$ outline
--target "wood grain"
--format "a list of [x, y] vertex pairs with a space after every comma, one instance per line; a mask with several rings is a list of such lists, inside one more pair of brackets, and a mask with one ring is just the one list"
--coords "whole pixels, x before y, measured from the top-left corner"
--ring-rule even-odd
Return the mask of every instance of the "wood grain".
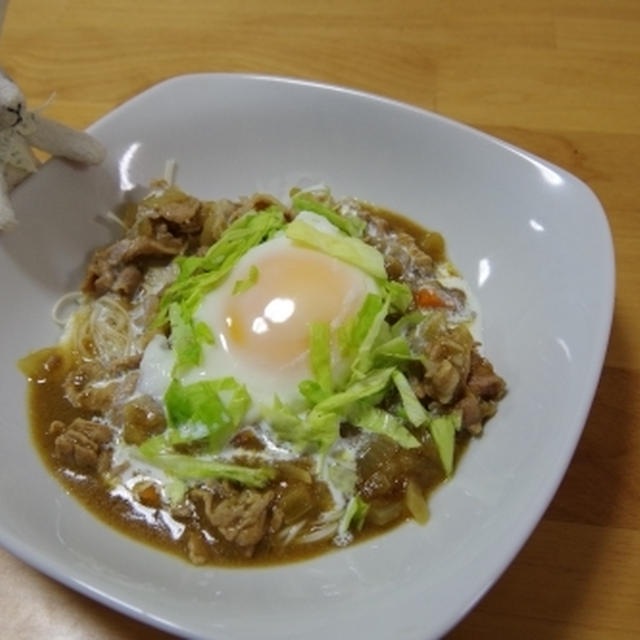
[[[396, 98], [458, 119], [540, 155], [578, 175], [592, 187], [604, 205], [613, 232], [617, 264], [617, 293], [612, 333], [599, 388], [575, 457], [551, 506], [518, 557], [481, 602], [448, 636], [453, 640], [493, 638], [622, 639], [640, 637], [640, 3], [635, 0], [483, 0], [407, 0], [395, 3], [379, 0], [271, 1], [189, 0], [109, 0], [14, 0], [9, 7], [0, 44], [0, 60], [23, 88], [33, 107], [57, 92], [47, 114], [74, 126], [83, 128], [119, 104], [158, 81], [178, 74], [201, 71], [246, 71], [295, 76], [346, 85]], [[169, 637], [102, 607], [38, 574], [4, 552], [0, 552], [0, 595], [3, 638], [138, 639]]]

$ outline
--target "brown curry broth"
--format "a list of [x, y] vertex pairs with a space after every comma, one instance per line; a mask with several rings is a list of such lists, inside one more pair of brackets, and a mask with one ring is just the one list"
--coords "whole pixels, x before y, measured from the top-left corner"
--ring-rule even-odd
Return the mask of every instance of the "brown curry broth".
[[[76, 409], [65, 399], [61, 384], [67, 369], [63, 367], [51, 373], [44, 372], [41, 367], [34, 367], [29, 372], [28, 399], [33, 440], [40, 455], [49, 470], [73, 497], [102, 521], [137, 540], [175, 554], [183, 558], [187, 558], [186, 535], [178, 540], [173, 539], [158, 517], [154, 527], [133, 511], [128, 501], [111, 495], [107, 486], [95, 475], [72, 472], [59, 462], [54, 453], [54, 438], [48, 430], [52, 421], [61, 420], [69, 424], [75, 417], [92, 418], [91, 414]], [[257, 566], [302, 560], [336, 548], [330, 540], [308, 545], [292, 545], [272, 551], [258, 547], [253, 557], [245, 558], [235, 553], [231, 545], [221, 544], [231, 556], [212, 554], [206, 564], [225, 566]], [[367, 524], [354, 540], [359, 542], [395, 527], [410, 518], [404, 512], [402, 517], [382, 526]], [[422, 487], [425, 496], [441, 483], [442, 477], [435, 475], [428, 486]], [[465, 443], [459, 442], [456, 448], [456, 460], [462, 452]], [[56, 348], [46, 351], [47, 356], [56, 352]]]
[[[62, 353], [59, 348], [53, 347], [34, 354], [27, 366], [28, 384], [28, 405], [32, 437], [36, 448], [48, 469], [74, 498], [106, 524], [137, 540], [178, 556], [183, 559], [188, 559], [186, 535], [177, 540], [172, 538], [168, 529], [157, 515], [154, 526], [133, 511], [128, 500], [110, 494], [108, 486], [95, 475], [71, 471], [59, 462], [54, 453], [54, 437], [48, 429], [54, 420], [60, 420], [68, 424], [78, 417], [90, 419], [92, 414], [73, 407], [65, 397], [62, 383], [70, 367], [63, 365], [48, 372], [42, 367], [49, 356]], [[254, 555], [248, 558], [238, 554], [234, 546], [220, 540], [218, 548], [226, 556], [215, 552], [215, 544], [205, 565], [232, 566], [261, 566], [303, 560], [337, 548], [330, 539], [305, 545], [291, 545], [270, 549], [263, 542], [257, 546]], [[360, 204], [372, 213], [383, 217], [415, 238], [419, 246], [437, 261], [445, 259], [444, 243], [440, 234], [427, 230], [398, 214], [367, 203]], [[365, 521], [364, 528], [353, 537], [356, 544], [393, 528], [411, 519], [404, 507], [402, 516], [380, 526]], [[425, 498], [444, 481], [444, 473], [429, 473], [424, 476], [429, 479], [420, 487]], [[455, 467], [469, 439], [464, 435], [456, 440]], [[437, 458], [435, 450], [428, 452], [428, 458]]]

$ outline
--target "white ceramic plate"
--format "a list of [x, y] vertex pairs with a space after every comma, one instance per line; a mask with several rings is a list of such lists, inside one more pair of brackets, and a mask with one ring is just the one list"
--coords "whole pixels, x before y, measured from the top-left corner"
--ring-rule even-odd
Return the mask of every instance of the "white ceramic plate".
[[[508, 565], [543, 513], [565, 471], [583, 427], [600, 372], [610, 326], [614, 285], [612, 244], [604, 212], [591, 191], [575, 177], [527, 153], [441, 117], [393, 101], [335, 87], [268, 77], [194, 74], [164, 82], [123, 105], [90, 128], [108, 147], [109, 157], [101, 168], [81, 169], [58, 161], [50, 163], [13, 193], [19, 228], [0, 238], [1, 335], [0, 340], [0, 542], [15, 555], [71, 587], [125, 613], [175, 633], [204, 638], [320, 639], [345, 637], [421, 639], [439, 637], [468, 611]], [[25, 383], [13, 363], [28, 351], [55, 342], [58, 333], [48, 314], [57, 297], [78, 285], [89, 250], [112, 239], [112, 228], [99, 217], [132, 190], [162, 175], [167, 158], [177, 159], [179, 186], [205, 199], [265, 190], [281, 194], [294, 184], [328, 183], [337, 195], [355, 195], [399, 211], [445, 234], [451, 256], [477, 292], [484, 311], [485, 349], [511, 390], [481, 440], [473, 442], [454, 478], [432, 497], [430, 523], [425, 527], [409, 524], [366, 543], [297, 564], [258, 570], [198, 569], [131, 540], [102, 524], [64, 493], [43, 468], [31, 444], [25, 410]]]

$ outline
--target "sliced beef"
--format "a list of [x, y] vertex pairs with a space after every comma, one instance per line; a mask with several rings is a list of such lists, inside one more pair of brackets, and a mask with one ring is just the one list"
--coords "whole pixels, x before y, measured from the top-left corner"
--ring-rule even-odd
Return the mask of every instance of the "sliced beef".
[[[452, 407], [461, 411], [463, 428], [473, 435], [481, 435], [484, 422], [495, 414], [498, 401], [506, 394], [506, 386], [504, 380], [496, 374], [490, 362], [489, 362], [474, 350], [470, 353], [468, 373], [466, 379], [461, 381], [459, 398]], [[428, 391], [433, 392], [431, 384], [424, 383], [424, 387], [429, 387]], [[422, 386], [421, 391], [425, 390]]]
[[[82, 289], [86, 294], [101, 295], [109, 291], [117, 291], [116, 287], [122, 288], [128, 277], [130, 286], [133, 271], [129, 269], [129, 275], [120, 277], [124, 269], [130, 265], [137, 265], [142, 259], [172, 257], [180, 253], [184, 249], [186, 242], [182, 239], [175, 237], [163, 230], [157, 238], [144, 235], [138, 235], [131, 238], [127, 237], [105, 248], [96, 251], [88, 267]], [[129, 296], [136, 290], [132, 289]]]
[[460, 410], [462, 415], [462, 427], [468, 431], [473, 435], [479, 435], [482, 431], [482, 424], [484, 417], [480, 403], [477, 397], [473, 394], [468, 392], [456, 405], [456, 409]]
[[199, 239], [200, 247], [207, 248], [215, 243], [233, 220], [238, 209], [238, 205], [227, 199], [223, 199], [209, 204], [205, 209], [205, 215], [202, 230]]
[[471, 335], [462, 324], [452, 329], [442, 330], [436, 326], [434, 335], [423, 335], [426, 345], [425, 353], [426, 361], [422, 372], [416, 371], [409, 377], [413, 390], [426, 407], [433, 405], [438, 410], [459, 409], [462, 413], [462, 426], [473, 435], [480, 435], [484, 422], [496, 412], [496, 402], [504, 396], [506, 389], [505, 381], [496, 374], [491, 363], [478, 353]]
[[425, 355], [427, 360], [423, 376], [412, 375], [410, 379], [413, 388], [418, 397], [424, 400], [434, 400], [442, 405], [449, 405], [462, 395], [471, 365], [471, 356], [474, 344], [472, 336], [464, 326], [460, 325], [452, 329], [444, 331], [440, 334], [428, 339]]
[[131, 298], [142, 281], [143, 277], [142, 273], [138, 267], [132, 264], [129, 264], [123, 268], [115, 278], [113, 285], [111, 286], [111, 290], [128, 298]]
[[110, 442], [113, 433], [110, 428], [102, 424], [81, 418], [77, 418], [67, 426], [62, 421], [55, 421], [51, 424], [50, 431], [55, 435], [54, 448], [55, 454], [67, 467], [87, 472], [96, 470], [99, 466], [101, 454], [104, 450], [105, 445]]
[[233, 221], [249, 210], [260, 210], [279, 202], [272, 197], [261, 193], [236, 203], [226, 200], [215, 202], [201, 202], [171, 186], [159, 195], [153, 195], [145, 199], [133, 212], [133, 218], [126, 221], [130, 227], [126, 237], [109, 246], [95, 252], [87, 270], [82, 289], [85, 294], [99, 296], [111, 291], [131, 299], [142, 281], [142, 271], [150, 259], [171, 258], [186, 251], [197, 254], [199, 250], [210, 247]]
[[506, 387], [505, 381], [499, 376], [495, 372], [491, 363], [480, 355], [474, 352], [471, 363], [470, 372], [467, 383], [469, 390], [483, 400], [498, 400], [505, 395]]
[[161, 195], [147, 197], [141, 204], [139, 210], [139, 215], [154, 219], [160, 218], [178, 225], [185, 225], [193, 221], [197, 218], [201, 203], [195, 198], [186, 194], [175, 187], [168, 187]]
[[274, 491], [269, 491], [262, 493], [253, 490], [247, 489], [236, 496], [223, 500], [213, 511], [209, 516], [210, 521], [228, 541], [232, 541], [241, 546], [248, 546], [257, 544], [266, 533], [268, 510], [274, 498]]
[[199, 240], [201, 247], [208, 248], [217, 241], [225, 230], [237, 219], [249, 211], [254, 210], [259, 211], [267, 208], [272, 205], [280, 206], [284, 211], [285, 207], [278, 200], [268, 194], [256, 194], [250, 198], [242, 198], [239, 202], [223, 199], [213, 202], [203, 203], [202, 207], [203, 221], [202, 231]]
[[378, 249], [384, 256], [386, 270], [391, 279], [403, 281], [412, 286], [426, 279], [432, 279], [435, 268], [434, 259], [419, 247], [414, 237], [403, 231], [399, 231], [386, 220], [378, 216], [363, 212], [362, 216], [367, 223], [363, 237], [364, 241]]
[[270, 509], [276, 494], [270, 490], [262, 492], [251, 489], [245, 489], [234, 493], [214, 504], [214, 494], [206, 492], [200, 492], [200, 496], [203, 500], [206, 516], [210, 524], [216, 528], [226, 541], [231, 542], [240, 547], [253, 547], [264, 537], [268, 530]]

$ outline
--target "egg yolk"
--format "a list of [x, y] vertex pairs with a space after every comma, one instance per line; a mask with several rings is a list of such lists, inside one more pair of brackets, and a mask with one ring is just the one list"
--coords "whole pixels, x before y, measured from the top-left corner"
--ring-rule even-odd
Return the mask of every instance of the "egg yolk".
[[[245, 291], [228, 297], [224, 313], [225, 329], [220, 337], [225, 350], [258, 366], [280, 370], [295, 366], [306, 361], [309, 347], [309, 324], [316, 322], [328, 323], [334, 328], [357, 313], [371, 285], [369, 277], [357, 269], [322, 253], [299, 247], [291, 247], [274, 255], [263, 255], [255, 265], [258, 270], [258, 281]], [[240, 275], [241, 279], [248, 275], [248, 271]]]

